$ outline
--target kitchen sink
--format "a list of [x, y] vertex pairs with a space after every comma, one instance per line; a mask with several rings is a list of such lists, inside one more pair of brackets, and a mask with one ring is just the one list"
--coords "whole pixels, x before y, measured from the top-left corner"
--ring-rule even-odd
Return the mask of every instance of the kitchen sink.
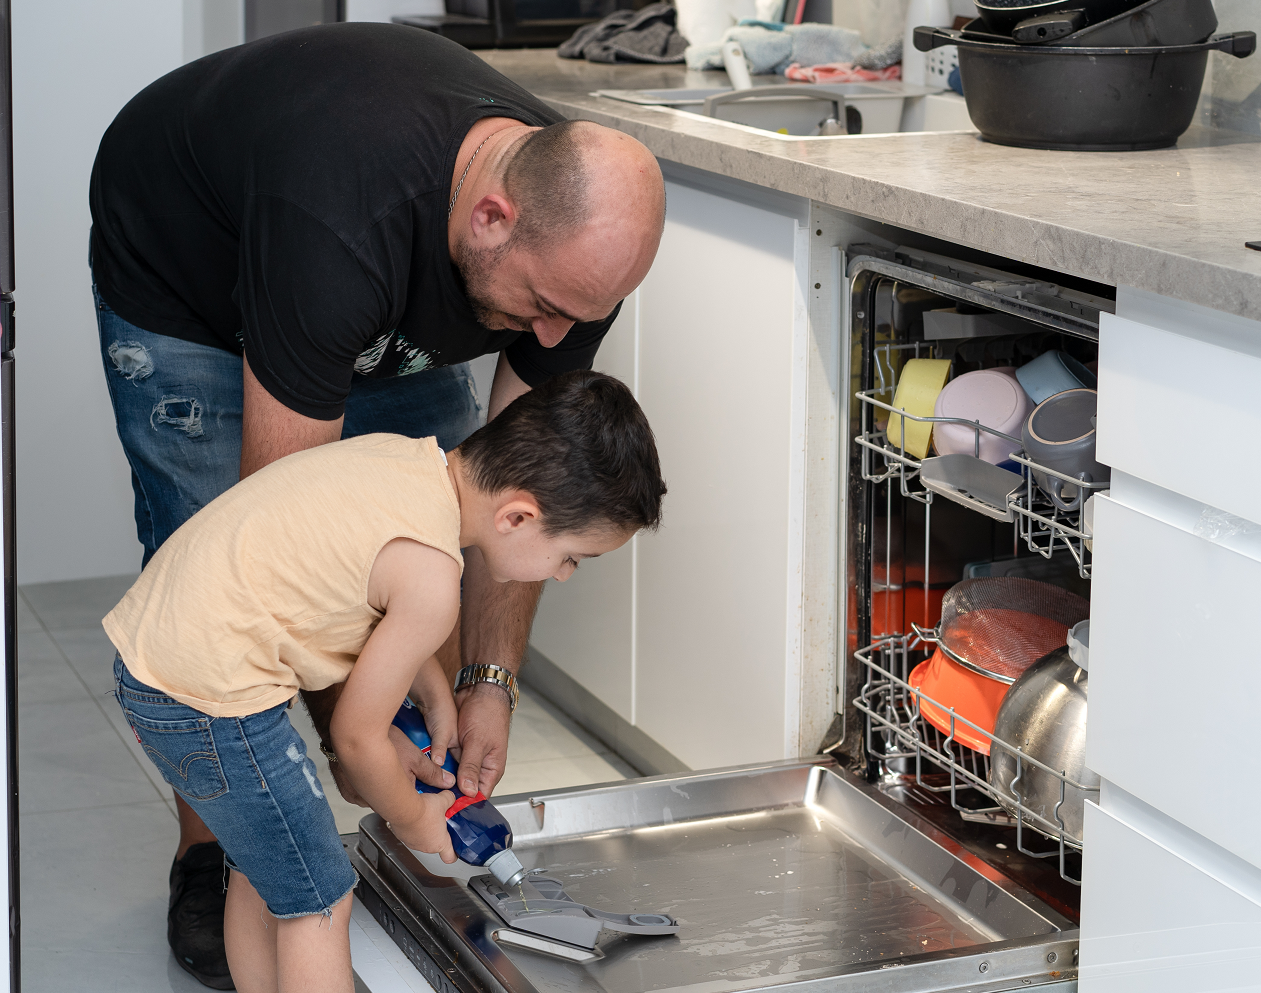
[[[852, 138], [856, 133], [866, 135], [905, 132], [974, 130], [961, 97], [932, 88], [892, 81], [806, 85], [784, 82], [765, 84], [740, 92], [746, 96], [730, 99], [736, 92], [730, 87], [688, 87], [668, 89], [600, 90], [593, 95], [677, 113], [696, 114], [711, 120], [753, 128], [773, 136], [792, 139], [809, 138], [817, 139]], [[833, 115], [835, 107], [828, 96], [833, 93], [843, 99], [851, 134], [819, 135], [820, 123]]]

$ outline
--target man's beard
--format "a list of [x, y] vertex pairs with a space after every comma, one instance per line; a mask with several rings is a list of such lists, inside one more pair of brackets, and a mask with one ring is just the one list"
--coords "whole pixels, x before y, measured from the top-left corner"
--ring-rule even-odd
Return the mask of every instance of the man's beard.
[[453, 264], [478, 323], [485, 327], [495, 330], [503, 330], [503, 318], [519, 323], [528, 329], [530, 325], [528, 321], [504, 313], [495, 306], [490, 295], [495, 273], [510, 251], [510, 242], [491, 248], [474, 248], [464, 240], [456, 245]]

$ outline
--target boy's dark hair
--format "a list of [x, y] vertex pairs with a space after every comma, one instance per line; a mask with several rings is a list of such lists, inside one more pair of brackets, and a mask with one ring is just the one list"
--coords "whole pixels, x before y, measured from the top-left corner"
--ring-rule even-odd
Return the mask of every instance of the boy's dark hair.
[[666, 491], [652, 430], [631, 391], [616, 378], [590, 371], [575, 371], [555, 377], [514, 400], [497, 416], [457, 448], [472, 484], [487, 494], [518, 488], [531, 494], [539, 504], [543, 533], [547, 535], [612, 528], [623, 532], [657, 528], [660, 520], [662, 499]]

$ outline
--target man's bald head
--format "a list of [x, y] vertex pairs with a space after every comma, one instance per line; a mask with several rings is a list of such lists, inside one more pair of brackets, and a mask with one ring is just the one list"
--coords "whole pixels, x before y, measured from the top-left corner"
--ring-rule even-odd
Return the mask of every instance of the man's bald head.
[[504, 192], [519, 210], [512, 238], [512, 246], [535, 251], [553, 246], [558, 240], [572, 237], [589, 224], [612, 224], [629, 229], [622, 233], [652, 240], [654, 247], [664, 225], [665, 207], [664, 183], [654, 157], [641, 143], [620, 132], [587, 121], [566, 121], [527, 133], [508, 153], [504, 175]]
[[453, 259], [479, 322], [489, 327], [531, 331], [546, 348], [557, 344], [575, 323], [602, 319], [644, 279], [656, 254], [664, 227], [665, 195], [662, 174], [653, 154], [631, 136], [588, 122], [566, 122], [541, 129], [523, 129], [490, 156], [494, 166], [470, 179], [472, 193], [465, 211], [454, 213], [448, 235]]

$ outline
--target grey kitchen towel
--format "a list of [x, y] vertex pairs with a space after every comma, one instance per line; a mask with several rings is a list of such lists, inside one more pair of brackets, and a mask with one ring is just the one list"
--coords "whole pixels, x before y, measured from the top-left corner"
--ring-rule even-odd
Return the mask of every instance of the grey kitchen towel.
[[618, 10], [595, 23], [584, 26], [558, 48], [558, 55], [565, 58], [582, 59], [597, 63], [640, 62], [665, 64], [683, 62], [687, 41], [676, 29], [676, 10], [670, 2], [656, 2], [637, 10]]

